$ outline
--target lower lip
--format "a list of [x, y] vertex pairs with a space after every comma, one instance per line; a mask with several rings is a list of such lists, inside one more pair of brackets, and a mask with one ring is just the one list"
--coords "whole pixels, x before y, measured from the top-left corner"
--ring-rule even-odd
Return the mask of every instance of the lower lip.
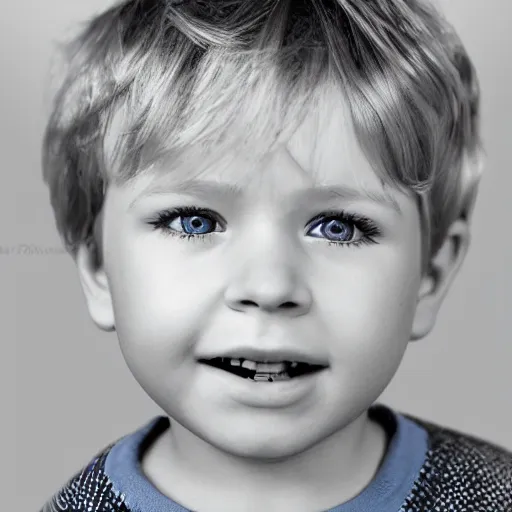
[[259, 408], [279, 408], [288, 407], [297, 403], [306, 398], [314, 392], [321, 377], [325, 373], [325, 369], [309, 374], [292, 378], [288, 380], [271, 382], [263, 381], [255, 381], [243, 378], [228, 372], [205, 364], [201, 364], [206, 372], [214, 379], [220, 383], [236, 401], [250, 407]]

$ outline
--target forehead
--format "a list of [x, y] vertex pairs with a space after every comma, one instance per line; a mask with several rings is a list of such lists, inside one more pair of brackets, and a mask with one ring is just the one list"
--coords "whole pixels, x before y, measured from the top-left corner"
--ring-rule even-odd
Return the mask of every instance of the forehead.
[[364, 154], [357, 139], [351, 118], [349, 107], [340, 91], [326, 86], [318, 97], [318, 101], [310, 108], [304, 120], [286, 143], [286, 148], [300, 166], [311, 177], [311, 182], [320, 185], [333, 185], [341, 183], [356, 187], [356, 185], [381, 188], [381, 180], [372, 168], [370, 163]]
[[[206, 153], [199, 145], [190, 147], [176, 159], [163, 159], [137, 179], [140, 185], [158, 184], [164, 181], [167, 187], [194, 179], [212, 181], [247, 189], [259, 189], [264, 181], [270, 187], [286, 184], [290, 187], [309, 188], [320, 186], [335, 186], [342, 185], [367, 191], [385, 191], [389, 196], [389, 189], [373, 168], [361, 149], [355, 133], [348, 106], [341, 92], [331, 85], [324, 85], [313, 98], [302, 120], [286, 138], [282, 139], [272, 152], [265, 152], [265, 148], [258, 147], [259, 141], [255, 140], [243, 148], [234, 147], [222, 154], [214, 149]], [[122, 111], [114, 117], [111, 127], [109, 144], [113, 147], [117, 132], [123, 124]]]
[[[330, 90], [323, 90], [309, 107], [304, 119], [286, 139], [282, 140], [273, 153], [267, 153], [262, 160], [254, 159], [252, 155], [259, 155], [258, 141], [253, 141], [254, 153], [251, 152], [251, 146], [242, 152], [236, 148], [224, 155], [216, 155], [213, 150], [211, 156], [191, 151], [189, 156], [191, 161], [202, 159], [205, 165], [198, 165], [196, 172], [198, 177], [218, 178], [234, 183], [247, 186], [253, 181], [257, 182], [264, 173], [270, 160], [274, 159], [276, 152], [285, 150], [296, 162], [303, 172], [305, 179], [309, 178], [311, 184], [330, 184], [339, 180], [342, 175], [353, 182], [364, 179], [370, 182], [379, 182], [378, 178], [363, 154], [358, 144], [348, 110], [341, 93]], [[185, 165], [182, 169], [176, 168], [176, 179], [181, 180], [189, 177], [190, 169]], [[160, 166], [155, 169], [157, 174], [165, 171], [168, 166]]]

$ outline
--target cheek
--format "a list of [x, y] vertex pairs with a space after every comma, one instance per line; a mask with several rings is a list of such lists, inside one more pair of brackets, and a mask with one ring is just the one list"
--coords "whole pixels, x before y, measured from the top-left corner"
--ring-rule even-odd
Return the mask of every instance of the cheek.
[[344, 358], [355, 366], [368, 366], [382, 369], [382, 365], [398, 365], [409, 340], [415, 308], [417, 292], [417, 281], [415, 271], [411, 266], [395, 264], [386, 266], [382, 264], [366, 265], [364, 267], [347, 269], [339, 279], [331, 280], [329, 299], [324, 299], [324, 304], [327, 308], [326, 318], [337, 319], [331, 322], [331, 339], [336, 340], [337, 356], [342, 363]]
[[[176, 250], [176, 242], [162, 240], [157, 248], [155, 243], [119, 243], [112, 249], [112, 261], [116, 262], [111, 268], [109, 274], [116, 321], [116, 328], [121, 344], [133, 357], [137, 357], [175, 361], [186, 359], [187, 352], [199, 335], [201, 319], [206, 313], [206, 301], [212, 297], [207, 288], [211, 287], [211, 274], [206, 266], [187, 258], [185, 254]], [[165, 243], [174, 244], [173, 250], [165, 251]]]

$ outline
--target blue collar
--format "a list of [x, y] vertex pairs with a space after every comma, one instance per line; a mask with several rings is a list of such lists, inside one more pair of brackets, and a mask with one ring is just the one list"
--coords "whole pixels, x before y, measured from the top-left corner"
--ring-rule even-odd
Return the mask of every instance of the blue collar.
[[[409, 419], [382, 404], [374, 404], [368, 411], [369, 417], [381, 424], [388, 434], [388, 449], [384, 459], [373, 481], [358, 495], [349, 501], [325, 512], [397, 512], [409, 495], [425, 461], [428, 445], [428, 434], [423, 428]], [[170, 419], [165, 416], [157, 416], [144, 426], [119, 440], [112, 448], [105, 462], [105, 472], [112, 482], [114, 490], [125, 495], [126, 505], [135, 512], [191, 512], [158, 491], [145, 476], [140, 466], [141, 455], [151, 442], [170, 426]]]

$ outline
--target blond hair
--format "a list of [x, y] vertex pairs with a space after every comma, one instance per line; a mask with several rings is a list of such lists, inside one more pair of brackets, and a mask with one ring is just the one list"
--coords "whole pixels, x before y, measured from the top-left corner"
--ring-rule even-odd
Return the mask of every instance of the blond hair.
[[[89, 20], [77, 37], [62, 47], [66, 69], [54, 100], [43, 143], [43, 175], [49, 189], [57, 226], [67, 251], [74, 257], [80, 243], [95, 243], [95, 225], [109, 182], [125, 183], [164, 158], [177, 161], [193, 147], [223, 155], [229, 148], [252, 153], [257, 158], [290, 135], [305, 115], [322, 83], [333, 84], [348, 104], [357, 139], [383, 183], [414, 192], [418, 198], [423, 228], [423, 260], [426, 265], [442, 244], [450, 224], [459, 217], [469, 218], [475, 201], [481, 168], [466, 163], [476, 161], [481, 148], [479, 133], [479, 89], [474, 68], [454, 30], [432, 6], [420, 0], [263, 0], [194, 0], [188, 1], [128, 0]], [[110, 152], [104, 149], [113, 118], [123, 111], [123, 130]]]

